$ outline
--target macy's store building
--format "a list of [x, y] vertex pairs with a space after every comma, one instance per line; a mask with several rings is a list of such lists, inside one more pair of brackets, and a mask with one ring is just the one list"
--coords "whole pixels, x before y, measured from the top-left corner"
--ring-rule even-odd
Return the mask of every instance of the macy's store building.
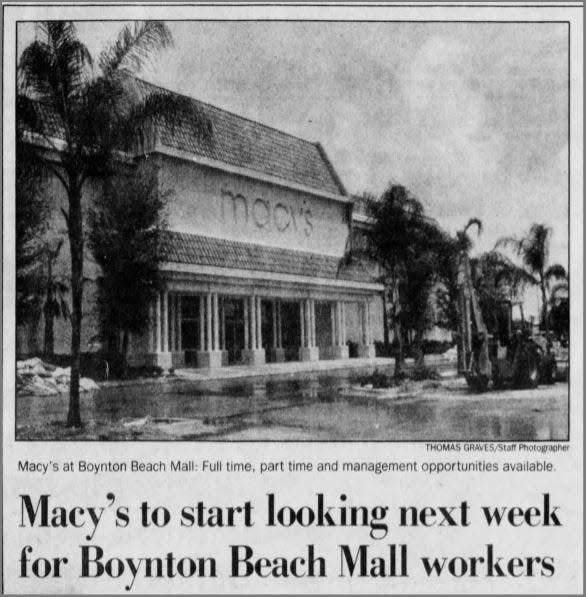
[[342, 359], [351, 356], [374, 358], [374, 341], [382, 338], [382, 286], [374, 281], [372, 269], [339, 267], [352, 230], [352, 202], [320, 144], [312, 143], [197, 101], [196, 105], [212, 121], [212, 140], [207, 142], [174, 131], [160, 130], [151, 155], [158, 163], [161, 188], [173, 189], [162, 267], [166, 285], [152, 306], [151, 325], [147, 335], [131, 339], [131, 362], [178, 368], [184, 366], [215, 367], [236, 363], [257, 364], [295, 360]]
[[[189, 125], [171, 130], [160, 125], [147, 156], [157, 170], [161, 189], [173, 191], [168, 210], [168, 226], [162, 246], [164, 287], [151, 306], [148, 332], [130, 338], [128, 358], [131, 365], [154, 365], [164, 368], [195, 367], [218, 367], [236, 363], [257, 364], [295, 360], [343, 359], [352, 356], [374, 358], [374, 341], [382, 338], [382, 286], [374, 280], [373, 272], [366, 267], [341, 267], [341, 260], [353, 229], [352, 203], [320, 143], [312, 143], [192, 99], [197, 112], [204, 114], [211, 124], [211, 138], [205, 140], [189, 133]], [[99, 330], [97, 295], [99, 272], [88, 263], [86, 274], [93, 279], [85, 292], [82, 347], [88, 346]], [[69, 351], [70, 327], [67, 321], [55, 320], [55, 351]], [[64, 201], [63, 191], [53, 184], [57, 202]], [[61, 259], [64, 268], [69, 261], [64, 249]], [[25, 338], [21, 340], [22, 352], [28, 352]]]

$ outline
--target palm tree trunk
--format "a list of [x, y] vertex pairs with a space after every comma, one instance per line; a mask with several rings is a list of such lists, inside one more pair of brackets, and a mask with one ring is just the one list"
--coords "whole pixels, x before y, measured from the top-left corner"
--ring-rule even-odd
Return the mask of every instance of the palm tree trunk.
[[387, 292], [386, 288], [383, 293], [383, 333], [384, 337], [383, 342], [385, 350], [385, 354], [388, 355], [389, 343], [389, 330], [388, 311]]
[[122, 356], [122, 372], [123, 378], [127, 377], [128, 370], [127, 357], [129, 341], [129, 334], [127, 330], [123, 331], [121, 352]]
[[80, 400], [79, 384], [80, 380], [81, 334], [83, 287], [83, 231], [82, 224], [81, 191], [78, 186], [71, 186], [69, 193], [69, 205], [68, 230], [70, 245], [71, 258], [72, 324], [71, 351], [71, 367], [69, 408], [67, 420], [67, 427], [81, 427]]
[[[44, 355], [47, 359], [53, 357], [54, 353], [54, 315], [52, 303], [47, 302], [43, 310], [44, 318]], [[47, 296], [47, 301], [48, 301], [53, 299]]]
[[395, 376], [398, 376], [402, 375], [404, 367], [404, 343], [403, 332], [402, 327], [399, 321], [395, 317], [394, 324], [394, 333], [395, 339], [394, 339], [397, 344], [397, 349], [395, 357]]
[[399, 303], [398, 278], [396, 271], [393, 271], [391, 281], [393, 308], [393, 325], [394, 341], [397, 345], [397, 349], [395, 357], [395, 377], [399, 377], [403, 374], [404, 364], [404, 339], [403, 332], [400, 320], [398, 316]]
[[543, 318], [545, 331], [546, 341], [546, 351], [548, 355], [551, 351], [551, 343], [549, 331], [549, 325], [547, 307], [546, 287], [545, 282], [545, 277], [543, 273], [544, 272], [540, 272], [540, 283], [542, 299], [543, 309]]
[[52, 357], [54, 353], [54, 311], [53, 307], [54, 303], [54, 299], [52, 275], [52, 259], [49, 251], [47, 251], [47, 283], [45, 303], [43, 311], [44, 317], [44, 353], [45, 357]]
[[423, 348], [423, 330], [419, 328], [415, 331], [414, 341], [413, 342], [414, 347], [415, 359], [414, 367], [416, 371], [421, 370], [425, 367], [424, 353]]

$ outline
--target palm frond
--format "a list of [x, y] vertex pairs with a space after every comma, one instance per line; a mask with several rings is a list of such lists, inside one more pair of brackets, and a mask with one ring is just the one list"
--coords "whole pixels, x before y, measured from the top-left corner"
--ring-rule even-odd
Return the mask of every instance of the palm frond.
[[80, 40], [71, 40], [62, 46], [62, 52], [59, 56], [63, 75], [64, 92], [67, 98], [78, 96], [83, 91], [84, 87], [90, 80], [93, 61], [88, 49]]
[[470, 218], [465, 227], [464, 228], [464, 233], [467, 233], [468, 229], [473, 226], [477, 226], [478, 235], [480, 235], [481, 234], [483, 229], [483, 225], [480, 219], [476, 218]]
[[487, 277], [491, 280], [491, 285], [495, 287], [503, 280], [508, 281], [515, 290], [527, 284], [535, 285], [539, 282], [534, 275], [516, 264], [509, 258], [505, 255], [495, 250], [484, 254], [480, 257], [479, 262], [481, 267], [482, 275]]
[[18, 63], [17, 81], [19, 93], [40, 101], [51, 102], [53, 98], [55, 79], [53, 72], [55, 64], [55, 58], [52, 52], [50, 45], [42, 41], [36, 40], [26, 47], [22, 53]]
[[51, 84], [57, 103], [65, 103], [71, 96], [75, 96], [81, 90], [88, 79], [88, 71], [92, 66], [93, 62], [88, 49], [77, 37], [77, 31], [74, 23], [70, 21], [48, 21], [39, 23], [39, 28], [46, 40], [46, 45], [49, 49], [53, 68], [50, 72]]
[[77, 32], [75, 24], [71, 21], [42, 21], [37, 24], [37, 28], [56, 51], [60, 51], [63, 46], [77, 38]]
[[548, 281], [554, 278], [557, 279], [567, 279], [567, 274], [566, 270], [562, 265], [558, 264], [554, 264], [549, 266], [545, 272], [544, 277]]
[[513, 236], [508, 237], [503, 237], [499, 238], [495, 244], [494, 249], [496, 250], [500, 248], [511, 249], [518, 254], [522, 251], [523, 245], [523, 239], [519, 239]]
[[115, 43], [101, 53], [98, 63], [105, 76], [109, 76], [115, 71], [124, 71], [135, 74], [141, 71], [142, 67], [150, 61], [155, 52], [172, 46], [172, 36], [167, 26], [162, 21], [138, 21], [125, 26], [120, 33]]
[[38, 102], [23, 94], [19, 93], [16, 99], [16, 122], [17, 140], [21, 142], [25, 133], [36, 133], [41, 135], [45, 134], [45, 129], [47, 123], [40, 112], [40, 106]]
[[76, 36], [75, 26], [70, 22], [62, 21], [52, 21], [39, 24], [42, 38], [31, 43], [22, 53], [18, 67], [18, 85], [20, 94], [38, 102], [47, 110], [61, 121], [60, 126], [64, 129], [68, 143], [73, 125], [71, 112], [72, 104], [82, 91], [90, 78], [92, 62], [88, 49]]
[[568, 282], [562, 282], [553, 286], [550, 292], [550, 303], [554, 303], [560, 298], [567, 298], [557, 296], [561, 293], [567, 293], [569, 289], [569, 285]]
[[549, 240], [552, 230], [548, 227], [542, 224], [533, 224], [531, 227], [527, 236], [524, 240], [522, 251], [520, 253], [526, 266], [535, 272], [542, 272], [548, 260], [549, 254]]
[[69, 306], [68, 302], [63, 298], [65, 297], [60, 297], [59, 304], [59, 316], [65, 319], [70, 319], [71, 315]]
[[117, 128], [120, 144], [126, 149], [132, 149], [141, 151], [151, 143], [158, 130], [166, 129], [173, 135], [177, 129], [182, 129], [194, 138], [207, 143], [213, 141], [213, 127], [210, 119], [203, 110], [187, 97], [157, 89], [147, 94], [133, 103], [123, 119], [118, 124]]

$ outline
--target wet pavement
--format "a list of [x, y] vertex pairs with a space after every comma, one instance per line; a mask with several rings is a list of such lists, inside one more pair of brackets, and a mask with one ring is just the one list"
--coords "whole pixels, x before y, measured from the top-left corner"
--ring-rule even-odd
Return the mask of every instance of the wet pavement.
[[82, 395], [82, 418], [86, 427], [81, 431], [66, 430], [63, 425], [67, 410], [68, 395], [45, 397], [20, 396], [17, 400], [17, 439], [176, 440], [295, 440], [565, 440], [568, 434], [568, 384], [561, 383], [532, 390], [508, 390], [473, 395], [461, 379], [447, 378], [440, 381], [407, 382], [391, 390], [373, 390], [360, 387], [359, 379], [370, 371], [363, 369], [307, 373], [293, 377], [289, 376], [200, 382], [174, 379], [150, 384], [103, 388], [99, 391]]

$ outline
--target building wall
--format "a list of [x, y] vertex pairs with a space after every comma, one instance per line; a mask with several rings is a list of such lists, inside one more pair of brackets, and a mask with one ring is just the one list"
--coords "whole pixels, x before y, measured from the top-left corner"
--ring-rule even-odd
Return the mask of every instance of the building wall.
[[168, 156], [158, 156], [161, 188], [173, 190], [169, 211], [169, 228], [176, 231], [271, 246], [338, 256], [343, 254], [348, 233], [345, 203], [318, 197], [271, 184], [220, 171]]
[[[55, 178], [51, 176], [43, 190], [48, 206], [46, 231], [39, 237], [39, 243], [55, 248], [59, 242], [63, 241], [59, 254], [53, 265], [53, 277], [61, 280], [70, 288], [71, 263], [67, 230], [62, 210], [68, 211], [67, 195], [61, 183]], [[97, 300], [97, 280], [101, 271], [91, 257], [91, 253], [86, 245], [84, 265], [84, 276], [86, 280], [84, 284], [82, 333], [81, 340], [82, 351], [86, 351], [92, 339], [99, 329], [99, 320]], [[44, 319], [42, 315], [36, 325], [17, 325], [16, 351], [19, 356], [26, 356], [42, 352], [44, 347]], [[58, 318], [54, 319], [54, 349], [56, 354], [66, 354], [70, 352], [71, 336], [71, 324], [69, 319]], [[86, 213], [99, 195], [100, 187], [99, 183], [91, 181], [85, 183], [82, 199]], [[71, 310], [71, 292], [66, 292], [65, 297]]]
[[[360, 312], [360, 305], [358, 302], [346, 303], [346, 317], [347, 339], [352, 342], [358, 344], [362, 344], [362, 332]], [[376, 296], [371, 300], [370, 305], [371, 333], [373, 342], [383, 341], [384, 337], [383, 308], [383, 301], [381, 296]]]
[[[320, 198], [267, 183], [254, 181], [237, 175], [229, 174], [173, 158], [159, 156], [153, 167], [158, 167], [161, 189], [172, 191], [168, 208], [169, 227], [177, 231], [337, 256], [341, 256], [345, 249], [348, 232], [346, 219], [347, 207], [341, 202]], [[70, 257], [66, 226], [61, 209], [67, 209], [67, 196], [59, 181], [51, 179], [45, 191], [51, 207], [45, 239], [54, 245], [60, 238], [64, 241], [54, 268], [55, 275], [61, 277], [69, 287]], [[82, 351], [87, 351], [99, 331], [98, 288], [99, 269], [86, 245], [85, 277], [82, 330]], [[17, 326], [17, 353], [22, 357], [43, 351], [44, 322], [42, 316], [36, 326]], [[70, 320], [54, 319], [55, 351], [58, 355], [70, 353], [71, 329]], [[382, 300], [377, 296], [371, 303], [372, 332], [374, 340], [382, 339]], [[348, 302], [347, 313], [348, 339], [358, 342], [361, 337], [356, 305]], [[83, 198], [86, 211], [98, 197], [101, 188], [98, 183], [89, 182], [85, 185]], [[149, 351], [149, 334], [131, 339], [130, 351], [140, 353]], [[71, 305], [70, 292], [65, 296]]]

